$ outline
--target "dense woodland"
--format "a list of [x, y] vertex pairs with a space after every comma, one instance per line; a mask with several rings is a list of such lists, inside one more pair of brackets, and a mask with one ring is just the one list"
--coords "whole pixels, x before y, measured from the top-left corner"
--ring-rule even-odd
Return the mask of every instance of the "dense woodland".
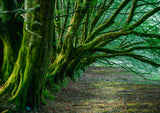
[[18, 110], [24, 110], [27, 105], [34, 109], [35, 109], [43, 104], [51, 91], [56, 92], [70, 79], [74, 81], [76, 77], [80, 76], [83, 71], [90, 65], [94, 63], [101, 63], [107, 65], [116, 65], [135, 72], [145, 77], [145, 74], [151, 73], [159, 76], [160, 58], [160, 2], [159, 0], [0, 0], [0, 83], [2, 86], [0, 90], [0, 96], [7, 95], [11, 97], [7, 100], [10, 102], [14, 102]]

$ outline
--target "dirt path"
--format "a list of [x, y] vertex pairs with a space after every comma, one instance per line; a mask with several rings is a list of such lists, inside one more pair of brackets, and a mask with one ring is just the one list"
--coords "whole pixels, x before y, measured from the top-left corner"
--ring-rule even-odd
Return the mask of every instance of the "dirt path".
[[84, 73], [82, 77], [78, 78], [76, 83], [75, 83], [71, 81], [69, 82], [66, 88], [62, 88], [60, 93], [56, 96], [56, 100], [54, 101], [50, 101], [50, 105], [46, 108], [44, 109], [48, 109], [48, 113], [160, 113], [160, 85], [156, 85], [158, 84], [158, 82], [148, 81], [141, 78], [137, 76], [130, 72], [125, 72], [123, 69], [119, 68], [100, 68], [90, 67], [86, 73]]
[[49, 104], [35, 112], [32, 111], [32, 113], [160, 113], [160, 87], [159, 82], [149, 81], [143, 79], [137, 76], [130, 72], [125, 72], [123, 69], [119, 68], [90, 67], [87, 72], [86, 72], [81, 76], [83, 77], [78, 78], [76, 83], [70, 81], [66, 87], [61, 89], [61, 90], [56, 96], [56, 97], [55, 101], [48, 100]]

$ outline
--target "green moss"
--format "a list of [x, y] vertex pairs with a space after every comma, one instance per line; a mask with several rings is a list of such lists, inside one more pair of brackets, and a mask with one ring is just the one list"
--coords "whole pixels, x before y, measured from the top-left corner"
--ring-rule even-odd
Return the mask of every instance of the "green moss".
[[12, 113], [12, 112], [8, 110], [5, 110], [0, 113]]
[[137, 112], [140, 112], [142, 110], [135, 108], [131, 108], [125, 111], [133, 113]]
[[154, 106], [154, 104], [150, 102], [145, 102], [143, 103], [127, 103], [126, 105], [131, 107], [135, 107], [146, 106], [150, 106], [150, 107]]
[[148, 109], [135, 108], [128, 108], [130, 109], [126, 110], [126, 112], [135, 113], [139, 112], [144, 113], [154, 112], [152, 110]]

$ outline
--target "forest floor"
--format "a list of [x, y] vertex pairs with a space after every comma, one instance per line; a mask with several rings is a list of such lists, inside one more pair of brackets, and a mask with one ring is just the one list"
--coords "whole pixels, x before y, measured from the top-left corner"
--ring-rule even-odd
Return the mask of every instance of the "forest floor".
[[[121, 68], [109, 67], [89, 67], [89, 69], [80, 77], [76, 79], [76, 82], [69, 81], [68, 85], [60, 90], [60, 92], [55, 96], [55, 100], [48, 100], [48, 105], [43, 107], [36, 111], [26, 112], [29, 113], [160, 113], [160, 81], [152, 81], [146, 80], [140, 77], [132, 72], [125, 71], [125, 70]], [[4, 110], [14, 112], [13, 107], [15, 106], [10, 104], [6, 105], [8, 103], [4, 103], [4, 104], [0, 102], [0, 111]]]

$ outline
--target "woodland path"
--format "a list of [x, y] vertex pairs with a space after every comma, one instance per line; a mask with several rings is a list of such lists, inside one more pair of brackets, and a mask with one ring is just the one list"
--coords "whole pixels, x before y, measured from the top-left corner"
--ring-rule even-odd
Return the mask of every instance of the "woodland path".
[[[89, 68], [81, 77], [76, 79], [76, 82], [69, 81], [68, 85], [60, 90], [60, 92], [55, 96], [55, 100], [48, 100], [48, 105], [41, 108], [37, 111], [27, 112], [28, 113], [160, 113], [160, 86], [159, 81], [151, 81], [145, 80], [131, 72], [126, 71], [121, 68], [109, 67], [89, 67]], [[11, 105], [8, 109], [10, 108], [12, 109]]]
[[49, 101], [50, 105], [44, 109], [48, 109], [48, 113], [160, 113], [160, 88], [159, 81], [151, 81], [145, 80], [131, 72], [127, 72], [121, 68], [106, 67], [108, 68], [102, 67], [90, 67], [83, 75], [74, 82], [70, 81], [66, 87], [61, 89], [60, 93], [57, 94], [56, 99], [55, 101]]

